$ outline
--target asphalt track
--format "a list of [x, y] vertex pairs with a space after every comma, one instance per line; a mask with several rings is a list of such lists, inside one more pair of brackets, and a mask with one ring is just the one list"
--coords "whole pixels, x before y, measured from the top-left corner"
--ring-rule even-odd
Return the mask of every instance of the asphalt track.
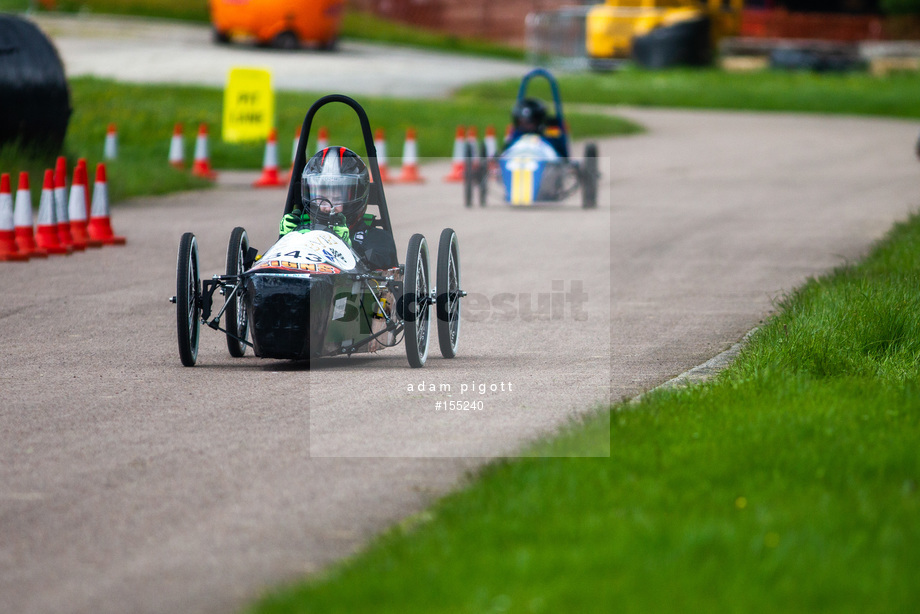
[[[442, 227], [454, 227], [460, 238], [463, 284], [471, 296], [458, 358], [447, 362], [434, 354], [425, 370], [409, 370], [401, 346], [368, 358], [332, 359], [307, 371], [301, 363], [229, 357], [221, 335], [204, 330], [199, 367], [182, 368], [175, 345], [175, 251], [182, 231], [198, 234], [205, 274], [221, 273], [229, 231], [240, 224], [263, 250], [274, 238], [284, 192], [251, 190], [245, 176], [225, 174], [223, 185], [211, 191], [142, 199], [115, 208], [112, 221], [129, 245], [0, 268], [0, 331], [6, 347], [0, 358], [0, 592], [6, 611], [25, 613], [223, 613], [235, 611], [267, 587], [310, 573], [360, 548], [368, 538], [466, 480], [466, 472], [492, 457], [515, 453], [525, 442], [599, 403], [637, 395], [726, 349], [771, 312], [776, 299], [808, 278], [859, 256], [895, 222], [918, 208], [918, 168], [912, 150], [916, 129], [912, 122], [809, 116], [616, 109], [650, 128], [648, 134], [600, 142], [605, 160], [601, 208], [591, 212], [571, 206], [520, 211], [498, 206], [464, 210], [457, 184], [443, 184], [444, 162], [424, 167], [425, 186], [386, 186], [400, 251], [416, 231], [435, 243]], [[440, 399], [484, 401], [482, 411], [435, 411]], [[588, 298], [567, 301], [579, 286]], [[429, 392], [430, 383], [452, 391]]]

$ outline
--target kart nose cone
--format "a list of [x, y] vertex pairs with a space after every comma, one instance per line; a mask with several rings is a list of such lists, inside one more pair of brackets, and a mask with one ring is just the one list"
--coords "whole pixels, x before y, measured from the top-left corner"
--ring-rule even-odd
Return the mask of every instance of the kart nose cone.
[[247, 278], [245, 287], [247, 304], [250, 316], [252, 340], [255, 354], [260, 357], [286, 359], [307, 359], [320, 353], [332, 303], [333, 289], [332, 280], [325, 276], [263, 274], [258, 273]]

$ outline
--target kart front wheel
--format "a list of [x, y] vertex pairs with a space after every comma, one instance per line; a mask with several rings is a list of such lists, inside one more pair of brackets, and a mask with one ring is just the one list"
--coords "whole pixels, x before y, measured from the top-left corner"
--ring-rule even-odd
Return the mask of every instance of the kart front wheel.
[[183, 233], [179, 246], [177, 264], [177, 292], [176, 296], [178, 341], [180, 360], [184, 366], [191, 367], [195, 365], [197, 359], [200, 331], [200, 322], [199, 313], [201, 293], [197, 239], [192, 232]]
[[475, 172], [474, 163], [474, 150], [471, 143], [466, 143], [464, 149], [464, 203], [467, 208], [471, 208], [473, 204], [473, 199], [474, 177]]
[[414, 234], [409, 242], [405, 268], [404, 290], [401, 316], [404, 320], [404, 334], [407, 358], [411, 367], [417, 368], [425, 366], [428, 354], [430, 331], [430, 307], [429, 303], [430, 287], [428, 246], [425, 237], [420, 234]]
[[451, 228], [445, 228], [440, 235], [437, 264], [436, 295], [437, 327], [440, 350], [443, 357], [448, 359], [456, 357], [460, 328], [460, 267], [458, 241], [456, 233]]
[[[229, 300], [225, 312], [225, 325], [227, 332], [227, 343], [229, 352], [232, 357], [242, 357], [245, 353], [247, 347], [245, 341], [248, 337], [248, 315], [241, 287]], [[226, 262], [226, 275], [231, 276], [240, 276], [245, 270], [245, 262], [249, 249], [249, 240], [246, 231], [241, 227], [235, 227], [231, 234], [228, 247]]]
[[585, 147], [585, 153], [584, 164], [582, 170], [582, 208], [587, 209], [596, 208], [597, 204], [598, 182], [599, 175], [597, 146], [593, 143], [588, 143]]

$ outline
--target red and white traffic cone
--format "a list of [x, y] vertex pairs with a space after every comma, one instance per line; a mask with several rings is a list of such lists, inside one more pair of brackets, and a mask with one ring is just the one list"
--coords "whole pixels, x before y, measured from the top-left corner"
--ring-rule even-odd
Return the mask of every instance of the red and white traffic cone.
[[76, 243], [73, 238], [70, 230], [67, 195], [66, 188], [66, 158], [62, 156], [57, 158], [54, 175], [54, 194], [55, 210], [59, 241], [61, 245], [72, 248], [78, 251], [85, 250], [86, 245]]
[[175, 123], [173, 134], [171, 138], [168, 158], [170, 165], [178, 169], [184, 169], [184, 148], [183, 125], [180, 123]]
[[51, 169], [47, 169], [44, 174], [42, 191], [40, 197], [40, 203], [38, 212], [35, 236], [36, 244], [50, 254], [55, 255], [70, 255], [74, 248], [61, 245], [58, 235], [58, 226], [56, 218], [56, 209], [54, 199], [54, 173]]
[[443, 178], [444, 182], [458, 182], [463, 181], [465, 161], [464, 162], [465, 152], [466, 134], [463, 126], [458, 126], [456, 133], [453, 150], [451, 170], [448, 175]]
[[33, 257], [48, 257], [48, 252], [37, 245], [34, 238], [34, 225], [33, 220], [31, 194], [29, 186], [29, 177], [28, 172], [22, 171], [19, 176], [14, 208], [14, 231], [18, 250]]
[[419, 173], [416, 133], [413, 128], [407, 128], [406, 137], [403, 150], [401, 171], [397, 181], [403, 183], [424, 183], [425, 179]]
[[277, 142], [277, 130], [272, 127], [267, 140], [263, 160], [263, 168], [260, 177], [253, 183], [253, 187], [278, 187], [283, 185], [279, 176], [278, 165]]
[[10, 177], [8, 173], [3, 173], [0, 177], [0, 261], [29, 261], [29, 255], [20, 251], [17, 244], [16, 239]]
[[108, 124], [104, 147], [103, 157], [107, 160], [114, 160], [118, 157], [117, 134], [117, 129], [115, 124]]
[[208, 129], [205, 123], [200, 124], [196, 142], [192, 172], [193, 175], [199, 177], [210, 180], [216, 180], [217, 174], [211, 167], [209, 158], [208, 137]]
[[88, 217], [86, 205], [87, 197], [87, 177], [85, 160], [80, 159], [75, 168], [69, 196], [68, 209], [68, 214], [71, 234], [76, 245], [82, 244], [86, 247], [102, 247], [102, 242], [91, 238], [87, 231]]
[[105, 245], [126, 245], [126, 238], [115, 235], [111, 225], [107, 189], [106, 167], [104, 163], [99, 163], [97, 167], [93, 193], [91, 214], [87, 228], [90, 238], [101, 242]]
[[295, 135], [293, 139], [291, 153], [291, 166], [289, 171], [287, 175], [286, 181], [289, 183], [294, 171], [294, 162], [296, 158], [299, 141], [302, 133], [302, 126], [298, 126]]
[[326, 127], [323, 126], [319, 128], [317, 141], [316, 146], [316, 152], [322, 151], [328, 147], [329, 147], [329, 135], [328, 131]]
[[489, 125], [486, 129], [483, 142], [484, 144], [486, 158], [493, 159], [497, 154], [498, 147], [497, 146], [497, 139], [496, 130], [493, 125]]
[[385, 133], [382, 128], [378, 128], [375, 132], [374, 140], [374, 144], [377, 154], [377, 159], [381, 180], [384, 182], [390, 181], [388, 166]]

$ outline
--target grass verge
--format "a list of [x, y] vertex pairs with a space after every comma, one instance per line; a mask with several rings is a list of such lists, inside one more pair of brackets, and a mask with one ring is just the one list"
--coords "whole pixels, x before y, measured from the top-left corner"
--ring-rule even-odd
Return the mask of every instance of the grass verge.
[[[224, 144], [219, 136], [224, 91], [218, 88], [160, 85], [136, 85], [92, 78], [71, 79], [73, 113], [64, 147], [71, 168], [78, 157], [85, 157], [92, 168], [102, 157], [106, 129], [110, 122], [118, 126], [119, 160], [108, 163], [110, 199], [114, 202], [134, 196], [205, 187], [207, 183], [175, 170], [167, 164], [170, 140], [175, 122], [184, 124], [186, 145], [185, 156], [187, 165], [191, 164], [198, 125], [206, 122], [210, 127], [209, 145], [212, 165], [217, 169], [260, 169], [265, 143]], [[457, 125], [477, 125], [481, 133], [489, 123], [502, 130], [509, 119], [510, 101], [483, 101], [471, 104], [447, 100], [407, 100], [357, 97], [368, 113], [372, 127], [385, 129], [391, 166], [398, 166], [406, 130], [410, 125], [418, 131], [418, 152], [420, 157], [450, 157]], [[293, 138], [311, 104], [323, 94], [278, 92], [276, 96], [276, 123], [279, 133], [279, 164], [283, 167], [290, 165]], [[341, 104], [322, 108], [317, 116], [314, 130], [321, 125], [328, 127], [332, 143], [348, 145], [364, 156], [357, 118], [351, 110]], [[22, 170], [30, 170], [33, 184], [44, 168], [53, 167], [56, 152], [34, 152], [8, 147], [0, 151], [0, 171], [15, 175]], [[580, 137], [626, 134], [641, 130], [634, 124], [622, 119], [584, 114], [570, 117], [573, 134]], [[309, 152], [315, 148], [315, 133], [309, 144]]]
[[865, 261], [812, 281], [783, 300], [777, 313], [752, 339], [737, 361], [713, 381], [685, 390], [651, 392], [636, 406], [625, 403], [613, 408], [608, 426], [606, 415], [533, 448], [536, 454], [601, 446], [609, 435], [611, 458], [525, 458], [492, 463], [474, 483], [386, 533], [360, 554], [315, 579], [274, 591], [248, 610], [253, 613], [310, 612], [664, 612], [687, 611], [764, 612], [910, 612], [915, 609], [920, 563], [920, 453], [920, 314], [920, 217], [895, 228]]
[[[660, 71], [626, 69], [618, 72], [599, 74], [584, 73], [559, 75], [559, 85], [566, 103], [576, 103], [744, 110], [753, 111], [788, 111], [871, 115], [910, 118], [920, 117], [920, 107], [916, 103], [916, 93], [920, 88], [920, 73], [894, 73], [886, 77], [876, 77], [866, 73], [823, 73], [780, 71], [769, 70], [749, 73], [732, 73], [714, 69], [679, 69]], [[484, 100], [505, 99], [515, 96], [519, 85], [518, 80], [503, 80], [464, 87], [457, 95], [460, 100]], [[549, 94], [543, 80], [535, 80], [530, 91], [547, 99]]]

